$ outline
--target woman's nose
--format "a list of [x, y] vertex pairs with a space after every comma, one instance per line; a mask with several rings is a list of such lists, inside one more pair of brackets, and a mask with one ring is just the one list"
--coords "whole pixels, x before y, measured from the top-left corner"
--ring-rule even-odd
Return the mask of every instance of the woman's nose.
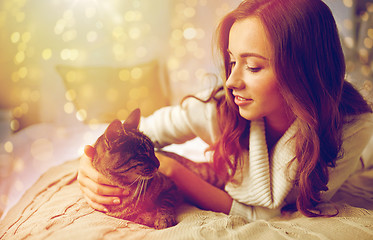
[[242, 70], [241, 72], [240, 69], [237, 68], [237, 66], [232, 68], [231, 73], [225, 83], [227, 88], [232, 89], [241, 89], [245, 87], [242, 74]]

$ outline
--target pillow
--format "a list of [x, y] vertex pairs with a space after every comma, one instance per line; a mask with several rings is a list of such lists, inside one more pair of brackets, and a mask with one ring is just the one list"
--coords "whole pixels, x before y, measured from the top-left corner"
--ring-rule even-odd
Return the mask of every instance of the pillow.
[[160, 76], [160, 71], [158, 61], [154, 61], [126, 68], [119, 68], [96, 66], [82, 67], [78, 67], [59, 65], [56, 68], [62, 78], [66, 88], [65, 96], [67, 100], [72, 102], [77, 110], [79, 118], [86, 123], [102, 123], [111, 122], [114, 118], [125, 119], [129, 113], [136, 108], [140, 108], [143, 116], [148, 116], [157, 109], [169, 104], [168, 92], [165, 88]]

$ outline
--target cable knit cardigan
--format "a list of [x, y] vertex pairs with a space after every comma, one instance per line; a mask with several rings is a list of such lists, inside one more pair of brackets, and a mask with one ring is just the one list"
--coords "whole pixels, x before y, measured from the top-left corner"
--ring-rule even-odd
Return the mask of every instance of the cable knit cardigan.
[[[282, 207], [287, 204], [295, 202], [297, 194], [297, 187], [292, 184], [298, 164], [294, 160], [289, 169], [289, 163], [294, 157], [295, 146], [292, 137], [297, 130], [296, 119], [294, 122], [276, 144], [269, 153], [265, 137], [265, 126], [263, 118], [250, 122], [249, 149], [243, 153], [243, 166], [239, 167], [234, 177], [242, 182], [238, 185], [230, 182], [226, 185], [225, 189], [234, 200], [229, 214], [242, 216], [250, 220], [263, 219], [268, 219], [279, 215]], [[174, 143], [181, 143], [199, 137], [208, 144], [212, 144], [220, 135], [216, 117], [216, 106], [214, 102], [204, 103], [193, 98], [189, 98], [181, 105], [162, 108], [150, 116], [141, 120], [140, 129], [152, 139], [159, 148]], [[351, 174], [361, 168], [360, 157], [372, 134], [373, 126], [372, 114], [362, 114], [343, 127], [343, 157], [337, 161], [335, 168], [329, 169], [329, 176], [328, 191], [322, 193], [322, 200], [328, 201]]]

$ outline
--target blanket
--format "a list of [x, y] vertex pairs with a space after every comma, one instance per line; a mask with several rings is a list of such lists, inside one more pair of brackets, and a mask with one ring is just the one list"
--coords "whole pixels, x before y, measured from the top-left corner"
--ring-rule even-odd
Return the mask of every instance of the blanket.
[[185, 204], [178, 208], [177, 213], [178, 224], [173, 227], [161, 230], [157, 230], [125, 220], [114, 218], [94, 210], [86, 203], [77, 183], [78, 160], [73, 160], [52, 168], [42, 175], [38, 181], [24, 194], [22, 198], [8, 213], [0, 224], [0, 239], [142, 239], [260, 239], [369, 239], [373, 239], [373, 170], [367, 171], [357, 176], [337, 194], [336, 198], [345, 199], [352, 191], [361, 188], [361, 184], [369, 188], [369, 191], [361, 191], [359, 198], [365, 200], [352, 202], [340, 201], [334, 204], [324, 204], [320, 206], [325, 213], [334, 213], [338, 208], [339, 214], [334, 217], [325, 217], [309, 218], [302, 215], [298, 212], [268, 220], [261, 220], [250, 222], [241, 217], [201, 210], [189, 204]]

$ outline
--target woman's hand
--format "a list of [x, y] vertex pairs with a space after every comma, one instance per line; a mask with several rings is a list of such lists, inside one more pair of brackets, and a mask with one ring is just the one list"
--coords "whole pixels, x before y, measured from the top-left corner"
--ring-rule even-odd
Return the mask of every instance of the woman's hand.
[[161, 153], [155, 152], [155, 154], [158, 159], [160, 163], [159, 171], [165, 175], [172, 178], [172, 176], [175, 172], [175, 171], [180, 163], [173, 159], [169, 157], [164, 155]]
[[92, 159], [95, 154], [95, 149], [91, 146], [87, 145], [84, 150], [85, 154], [80, 158], [80, 164], [77, 179], [84, 196], [89, 205], [93, 208], [100, 211], [106, 212], [108, 211], [105, 205], [115, 205], [120, 203], [120, 197], [125, 196], [129, 194], [127, 190], [111, 185], [109, 181], [100, 173], [92, 166]]
[[172, 179], [181, 191], [186, 198], [196, 205], [203, 209], [218, 212], [222, 212], [229, 215], [230, 210], [233, 200], [228, 193], [223, 190], [216, 187], [208, 183], [187, 168], [182, 165], [178, 161], [164, 155], [156, 153], [156, 155], [160, 162], [160, 166], [159, 171]]

